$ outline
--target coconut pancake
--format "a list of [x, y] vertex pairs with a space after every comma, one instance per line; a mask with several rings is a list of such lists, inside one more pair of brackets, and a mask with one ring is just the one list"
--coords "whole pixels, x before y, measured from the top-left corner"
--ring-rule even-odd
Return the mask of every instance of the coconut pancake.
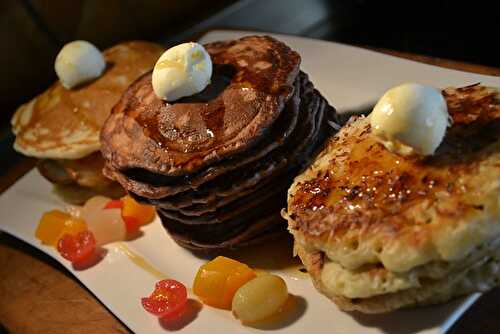
[[296, 250], [308, 269], [317, 288], [346, 310], [358, 310], [369, 313], [386, 312], [397, 308], [445, 301], [456, 295], [489, 289], [499, 281], [500, 197], [500, 108], [498, 91], [484, 86], [474, 85], [456, 89], [450, 88], [443, 91], [453, 123], [435, 154], [424, 158], [417, 156], [402, 157], [386, 150], [372, 135], [369, 120], [362, 117], [353, 119], [331, 139], [325, 149], [305, 172], [297, 177], [289, 190], [287, 211], [283, 214], [295, 239]]

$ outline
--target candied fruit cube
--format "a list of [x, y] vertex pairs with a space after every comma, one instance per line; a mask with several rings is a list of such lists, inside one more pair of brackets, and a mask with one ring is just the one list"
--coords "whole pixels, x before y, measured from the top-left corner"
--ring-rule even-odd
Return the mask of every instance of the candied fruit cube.
[[82, 219], [75, 218], [68, 214], [59, 210], [51, 210], [51, 211], [44, 213], [39, 222], [39, 224], [35, 233], [35, 237], [41, 241], [44, 244], [55, 246], [61, 237], [65, 234], [73, 235], [86, 230], [88, 228]]
[[144, 205], [137, 202], [131, 197], [128, 195], [122, 198], [123, 205], [122, 210], [122, 215], [125, 221], [130, 220], [131, 222], [135, 220], [137, 225], [143, 225], [149, 223], [154, 219], [155, 215], [155, 210], [153, 206], [148, 205]]
[[201, 300], [205, 304], [215, 307], [225, 309], [231, 309], [232, 300], [235, 293], [241, 286], [256, 276], [255, 272], [247, 265], [226, 257], [218, 256], [218, 257], [200, 267], [196, 276], [193, 286], [193, 291]]

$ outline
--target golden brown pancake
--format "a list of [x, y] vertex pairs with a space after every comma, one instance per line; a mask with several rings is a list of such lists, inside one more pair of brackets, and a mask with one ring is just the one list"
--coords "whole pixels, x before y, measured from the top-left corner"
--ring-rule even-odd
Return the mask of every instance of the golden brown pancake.
[[146, 42], [135, 41], [119, 44], [103, 52], [107, 65], [105, 72], [101, 77], [83, 86], [73, 89], [65, 89], [58, 80], [49, 89], [26, 104], [19, 107], [12, 119], [12, 128], [16, 138], [14, 148], [25, 155], [41, 158], [62, 159], [79, 159], [99, 150], [99, 133], [103, 123], [109, 115], [111, 110], [127, 87], [137, 78], [152, 68], [163, 50], [162, 46]]
[[475, 291], [484, 291], [498, 284], [500, 277], [500, 114], [499, 94], [496, 90], [477, 85], [454, 89], [450, 88], [443, 91], [453, 123], [435, 154], [426, 158], [417, 156], [403, 157], [387, 151], [372, 135], [369, 120], [362, 117], [354, 119], [330, 140], [327, 147], [304, 173], [297, 177], [289, 191], [287, 212], [282, 213], [289, 223], [289, 230], [294, 235], [296, 250], [308, 269], [317, 288], [332, 299], [344, 310], [357, 310], [369, 313], [387, 312], [398, 308], [446, 301], [455, 296]]
[[[73, 89], [65, 89], [58, 80], [45, 92], [18, 108], [12, 119], [12, 128], [16, 138], [13, 148], [26, 155], [44, 159], [39, 166], [40, 172], [48, 179], [57, 184], [61, 194], [70, 194], [77, 187], [83, 187], [86, 191], [79, 191], [80, 194], [106, 193], [117, 194], [119, 187], [105, 178], [102, 174], [104, 164], [100, 151], [99, 132], [104, 122], [127, 87], [137, 78], [152, 68], [164, 49], [161, 45], [139, 41], [120, 43], [102, 52], [108, 66], [102, 76], [91, 82]], [[81, 202], [80, 196], [73, 196], [71, 202]]]

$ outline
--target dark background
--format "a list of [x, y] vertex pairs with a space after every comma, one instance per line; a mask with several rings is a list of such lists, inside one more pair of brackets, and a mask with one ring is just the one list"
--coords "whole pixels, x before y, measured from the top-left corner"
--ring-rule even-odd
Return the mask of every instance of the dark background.
[[160, 40], [166, 43], [173, 43], [192, 38], [201, 32], [213, 28], [237, 28], [293, 34], [364, 46], [389, 49], [482, 64], [496, 67], [500, 66], [497, 43], [500, 30], [500, 17], [496, 1], [391, 1], [347, 0], [172, 0], [0, 0], [0, 37], [3, 43], [0, 61], [2, 72], [0, 79], [0, 121], [5, 125], [16, 107], [44, 90], [55, 78], [53, 62], [58, 51], [66, 42], [76, 39], [87, 39], [103, 49], [123, 40], [132, 39]]

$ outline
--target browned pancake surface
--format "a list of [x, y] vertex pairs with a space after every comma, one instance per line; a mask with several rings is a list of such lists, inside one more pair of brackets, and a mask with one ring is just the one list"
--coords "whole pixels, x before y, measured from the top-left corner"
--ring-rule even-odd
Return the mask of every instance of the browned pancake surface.
[[[456, 182], [460, 177], [477, 173], [484, 160], [491, 156], [491, 145], [497, 143], [500, 137], [500, 108], [495, 92], [476, 85], [455, 90], [447, 90], [443, 91], [454, 125], [448, 130], [444, 140], [434, 155], [423, 159], [419, 157], [402, 157], [387, 150], [372, 137], [369, 122], [363, 121], [363, 127], [359, 127], [360, 121], [353, 122], [329, 143], [329, 148], [323, 152], [334, 152], [328, 167], [319, 169], [316, 174], [297, 184], [290, 198], [289, 209], [295, 222], [295, 228], [306, 234], [316, 237], [335, 238], [355, 229], [370, 234], [376, 229], [396, 234], [408, 225], [426, 224], [425, 216], [418, 219], [406, 215], [408, 209], [416, 206], [425, 201], [432, 201], [438, 193], [453, 197], [463, 194], [472, 189]], [[459, 215], [463, 212], [474, 208], [474, 204], [463, 202], [448, 213], [443, 210], [442, 214]], [[418, 243], [418, 235], [415, 235], [413, 242]]]
[[151, 73], [145, 75], [133, 84], [114, 109], [113, 113], [104, 126], [101, 137], [104, 144], [103, 152], [109, 164], [115, 169], [120, 170], [132, 168], [140, 168], [164, 175], [177, 175], [191, 173], [204, 166], [246, 149], [258, 142], [272, 123], [277, 119], [285, 103], [293, 94], [293, 83], [298, 73], [300, 60], [298, 54], [279, 41], [267, 36], [251, 36], [236, 41], [212, 43], [205, 46], [211, 57], [214, 64], [214, 73], [211, 85], [195, 99], [186, 98], [172, 103], [168, 103], [158, 98], [154, 93], [151, 83]]
[[19, 108], [12, 120], [13, 131], [16, 135], [15, 148], [24, 154], [42, 158], [71, 159], [78, 159], [99, 150], [99, 132], [104, 122], [128, 85], [144, 73], [150, 70], [163, 51], [163, 47], [157, 44], [139, 41], [120, 43], [102, 52], [108, 66], [102, 76], [91, 82], [74, 89], [65, 89], [58, 80], [46, 91], [28, 103]]

